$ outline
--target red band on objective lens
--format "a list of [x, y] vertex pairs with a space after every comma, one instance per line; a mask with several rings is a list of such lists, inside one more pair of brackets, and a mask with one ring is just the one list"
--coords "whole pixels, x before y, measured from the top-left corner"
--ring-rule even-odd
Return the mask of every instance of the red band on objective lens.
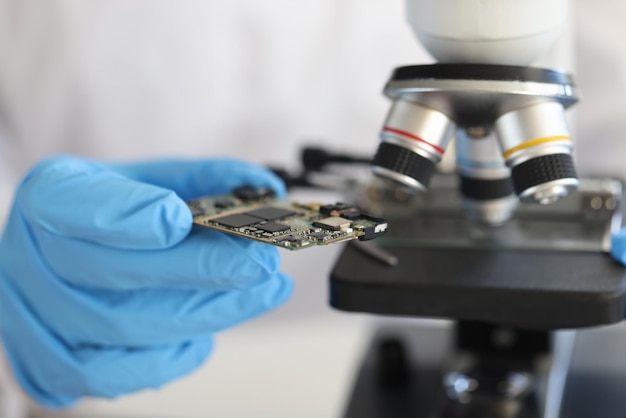
[[445, 150], [417, 136], [407, 132], [397, 129], [385, 126], [382, 130], [384, 132], [388, 132], [403, 136], [409, 139], [429, 145], [431, 147], [441, 154], [444, 154]]

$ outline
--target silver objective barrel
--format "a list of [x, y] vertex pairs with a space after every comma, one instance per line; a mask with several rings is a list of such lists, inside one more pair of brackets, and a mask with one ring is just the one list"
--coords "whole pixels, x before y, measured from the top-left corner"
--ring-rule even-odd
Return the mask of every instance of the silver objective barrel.
[[519, 201], [515, 194], [511, 178], [511, 170], [507, 167], [501, 154], [500, 148], [493, 133], [479, 138], [468, 135], [466, 130], [460, 129], [456, 133], [457, 171], [459, 175], [463, 209], [469, 218], [491, 225], [500, 225], [506, 222], [512, 215]]
[[381, 177], [393, 180], [416, 190], [425, 190], [435, 169], [435, 165], [440, 161], [455, 130], [455, 124], [448, 116], [441, 112], [419, 104], [399, 99], [394, 101], [388, 115], [380, 135], [382, 141], [372, 164], [372, 171]]
[[578, 181], [571, 154], [573, 147], [562, 104], [554, 101], [548, 101], [519, 109], [506, 113], [497, 119], [494, 126], [506, 163], [512, 170], [512, 177], [516, 192], [522, 201], [534, 202], [547, 204], [566, 196], [578, 188]]

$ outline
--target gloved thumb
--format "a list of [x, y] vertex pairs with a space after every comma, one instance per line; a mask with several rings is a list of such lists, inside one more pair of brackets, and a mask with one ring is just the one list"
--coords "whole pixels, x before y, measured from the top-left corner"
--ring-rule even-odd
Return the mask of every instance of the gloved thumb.
[[16, 205], [29, 224], [54, 234], [88, 241], [107, 246], [126, 249], [158, 249], [170, 247], [183, 240], [191, 229], [192, 217], [187, 205], [171, 190], [132, 180], [110, 170], [104, 165], [73, 157], [58, 157], [41, 162], [24, 179], [16, 195]]
[[174, 191], [185, 200], [189, 200], [209, 195], [223, 194], [230, 192], [237, 187], [245, 185], [256, 187], [268, 187], [274, 190], [280, 198], [285, 196], [285, 186], [282, 180], [270, 171], [260, 166], [233, 159], [217, 159], [215, 160], [171, 160], [135, 163], [129, 164], [113, 164], [109, 165], [112, 169], [128, 178], [166, 188]]

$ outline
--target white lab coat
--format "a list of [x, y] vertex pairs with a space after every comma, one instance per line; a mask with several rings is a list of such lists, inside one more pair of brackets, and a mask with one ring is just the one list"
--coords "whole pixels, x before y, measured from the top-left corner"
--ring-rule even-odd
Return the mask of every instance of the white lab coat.
[[[326, 0], [304, 1], [282, 0], [0, 0], [0, 220], [5, 216], [14, 187], [27, 168], [50, 153], [69, 152], [102, 159], [126, 160], [176, 156], [197, 157], [230, 155], [257, 162], [293, 166], [301, 143], [315, 141], [337, 148], [371, 153], [377, 148], [377, 133], [389, 105], [379, 92], [394, 66], [431, 62], [405, 23], [401, 0]], [[280, 311], [248, 329], [262, 353], [276, 352], [275, 340], [295, 344], [279, 358], [266, 357], [253, 363], [239, 347], [251, 343], [243, 331], [224, 344], [234, 355], [216, 354], [204, 371], [159, 392], [130, 396], [114, 402], [90, 402], [65, 414], [89, 418], [91, 411], [98, 416], [152, 417], [327, 416], [341, 410], [341, 398], [335, 397], [326, 409], [315, 408], [323, 403], [324, 387], [349, 383], [349, 370], [333, 379], [327, 376], [354, 360], [362, 337], [360, 324], [324, 310], [325, 290], [316, 277], [316, 307], [311, 308], [310, 298], [297, 292], [294, 298], [310, 308], [297, 307], [293, 302], [284, 312], [306, 312], [301, 316], [312, 332], [302, 332], [302, 323], [291, 325], [292, 341], [278, 324], [288, 322]], [[577, 2], [577, 34], [580, 47], [578, 79], [585, 96], [577, 112], [578, 170], [626, 176], [626, 141], [620, 140], [626, 129], [626, 54], [621, 51], [625, 34], [622, 2]], [[281, 378], [245, 375], [233, 380], [226, 377], [264, 361], [290, 364], [288, 357], [305, 346], [312, 350], [301, 363], [311, 362], [326, 375], [306, 375], [312, 370], [280, 372], [280, 364], [270, 370]], [[299, 277], [312, 254], [284, 260], [301, 289], [314, 286]], [[333, 354], [319, 365], [310, 359], [329, 347], [310, 342], [332, 338]], [[309, 321], [312, 312], [323, 318], [334, 314], [325, 324], [346, 323], [343, 329]], [[253, 394], [248, 379], [256, 385], [269, 384]], [[329, 252], [317, 254], [327, 269]], [[317, 379], [328, 379], [328, 384], [308, 385]], [[294, 383], [279, 385], [280, 378]], [[260, 364], [257, 373], [268, 373]], [[18, 418], [5, 411], [3, 417]], [[297, 406], [306, 398], [310, 404]], [[197, 412], [188, 408], [193, 401]]]

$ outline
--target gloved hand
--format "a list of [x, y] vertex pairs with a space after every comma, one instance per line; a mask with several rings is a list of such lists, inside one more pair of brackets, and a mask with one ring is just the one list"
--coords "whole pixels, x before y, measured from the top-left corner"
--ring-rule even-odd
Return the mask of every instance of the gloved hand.
[[239, 185], [268, 186], [284, 195], [284, 187], [280, 180], [264, 169], [233, 160], [198, 161], [194, 162], [174, 161], [121, 165], [102, 164], [70, 157], [60, 157], [43, 162], [34, 168], [21, 183], [0, 246], [0, 318], [5, 348], [15, 376], [28, 394], [41, 404], [51, 407], [67, 406], [83, 396], [111, 397], [146, 388], [156, 388], [193, 370], [205, 360], [213, 348], [212, 334], [267, 311], [284, 301], [291, 293], [291, 281], [279, 271], [279, 256], [275, 247], [209, 230], [191, 230], [192, 216], [184, 201], [201, 196], [228, 192]]

